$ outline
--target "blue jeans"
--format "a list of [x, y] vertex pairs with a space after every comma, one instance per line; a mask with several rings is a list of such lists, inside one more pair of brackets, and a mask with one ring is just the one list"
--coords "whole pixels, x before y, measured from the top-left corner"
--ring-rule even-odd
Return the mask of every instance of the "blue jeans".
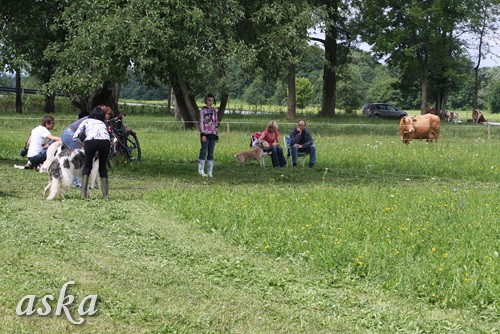
[[[215, 146], [217, 139], [213, 138], [206, 137], [206, 141], [205, 142], [201, 141], [201, 145], [199, 157], [199, 162], [205, 161], [205, 158], [210, 161], [212, 160], [213, 162], [214, 158], [214, 152]], [[208, 157], [207, 155], [208, 152]]]
[[286, 166], [287, 162], [286, 163], [286, 159], [284, 156], [282, 148], [279, 146], [274, 146], [270, 149], [271, 153], [271, 158], [273, 167], [280, 166]]
[[[74, 132], [68, 128], [67, 128], [62, 132], [61, 139], [65, 148], [72, 149], [78, 149], [82, 148], [73, 138]], [[77, 187], [81, 188], [81, 178], [76, 176], [74, 176], [73, 180], [73, 184]]]
[[36, 168], [38, 166], [42, 164], [43, 164], [46, 159], [46, 156], [47, 150], [45, 149], [33, 157], [28, 157], [28, 159], [32, 166]]
[[292, 161], [293, 165], [296, 165], [298, 160], [298, 156], [299, 152], [302, 153], [307, 153], [310, 155], [310, 159], [309, 164], [312, 165], [316, 163], [316, 147], [313, 143], [309, 148], [300, 148], [300, 149], [294, 146], [291, 146], [291, 151]]
[[66, 128], [62, 133], [61, 137], [63, 144], [66, 148], [73, 149], [77, 149], [82, 148], [73, 138], [74, 132]]

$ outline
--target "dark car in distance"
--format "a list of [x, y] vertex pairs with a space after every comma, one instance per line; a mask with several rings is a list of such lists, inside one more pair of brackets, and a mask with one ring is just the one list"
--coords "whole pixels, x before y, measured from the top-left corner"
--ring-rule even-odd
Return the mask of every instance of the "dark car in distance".
[[362, 110], [362, 114], [364, 117], [387, 118], [395, 118], [399, 119], [403, 117], [408, 115], [406, 112], [397, 108], [396, 107], [386, 103], [373, 103], [369, 102], [364, 105]]

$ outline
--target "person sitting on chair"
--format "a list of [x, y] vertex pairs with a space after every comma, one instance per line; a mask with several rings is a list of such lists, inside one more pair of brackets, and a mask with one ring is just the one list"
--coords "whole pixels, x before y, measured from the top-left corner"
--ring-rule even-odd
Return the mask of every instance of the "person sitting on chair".
[[275, 121], [270, 121], [267, 126], [265, 130], [260, 134], [262, 135], [258, 138], [258, 142], [266, 141], [269, 145], [268, 151], [271, 152], [271, 158], [273, 167], [284, 167], [287, 163], [283, 153], [282, 147], [281, 149], [280, 145], [280, 141], [279, 137], [278, 126]]
[[304, 153], [308, 153], [310, 156], [309, 167], [313, 167], [316, 162], [316, 146], [314, 145], [312, 136], [310, 132], [306, 127], [306, 121], [302, 119], [297, 122], [297, 127], [292, 130], [290, 134], [290, 142], [292, 161], [293, 167], [297, 167], [297, 163], [298, 157], [299, 152]]

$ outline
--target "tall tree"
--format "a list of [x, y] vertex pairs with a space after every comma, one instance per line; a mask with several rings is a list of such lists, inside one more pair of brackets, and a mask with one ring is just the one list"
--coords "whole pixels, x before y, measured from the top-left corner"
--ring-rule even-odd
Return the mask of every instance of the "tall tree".
[[472, 35], [472, 47], [477, 51], [476, 62], [474, 69], [474, 75], [475, 81], [472, 105], [474, 109], [478, 108], [478, 94], [480, 83], [479, 69], [483, 58], [489, 53], [490, 46], [487, 38], [498, 33], [498, 22], [500, 11], [500, 1], [496, 0], [479, 0], [474, 2], [473, 7], [475, 9], [471, 18], [467, 25], [468, 29]]
[[[320, 114], [327, 117], [335, 116], [337, 83], [337, 72], [339, 67], [345, 64], [345, 58], [350, 47], [351, 35], [348, 26], [348, 16], [350, 1], [330, 0], [313, 0], [312, 2], [319, 10], [317, 14], [322, 22], [322, 29], [324, 33], [324, 39], [318, 38], [311, 38], [323, 44], [325, 52], [325, 58], [323, 72], [323, 77], [322, 106]], [[343, 51], [339, 52], [341, 48]]]
[[153, 1], [145, 2], [136, 0], [112, 2], [74, 0], [67, 3], [60, 24], [67, 29], [69, 38], [63, 43], [53, 44], [50, 54], [61, 62], [53, 81], [57, 85], [61, 85], [68, 91], [85, 96], [85, 92], [99, 90], [105, 82], [115, 84], [127, 81], [127, 68], [131, 67], [141, 75], [148, 84], [160, 84], [171, 83], [183, 118], [187, 127], [193, 127], [197, 116], [194, 87], [207, 78], [205, 87], [219, 87], [215, 73], [221, 73], [221, 62], [235, 49], [230, 46], [232, 28], [240, 14], [238, 1], [201, 1], [189, 0], [180, 2], [176, 1]]
[[29, 8], [29, 1], [21, 1], [17, 2], [8, 0], [2, 2], [0, 9], [0, 64], [1, 68], [15, 74], [16, 98], [15, 108], [17, 113], [22, 113], [22, 98], [21, 73], [27, 66], [23, 52], [20, 50], [21, 46], [21, 42], [24, 36], [23, 30], [27, 25], [22, 14]]
[[[52, 24], [59, 14], [60, 8], [57, 1], [45, 0], [32, 1], [24, 0], [3, 0], [0, 12], [3, 21], [2, 30], [3, 42], [1, 46], [2, 54], [8, 56], [4, 58], [4, 63], [7, 63], [7, 68], [16, 72], [16, 76], [23, 70], [37, 77], [43, 83], [47, 83], [55, 70], [56, 63], [52, 60], [45, 58], [44, 51], [49, 43], [62, 38], [60, 31], [52, 29]], [[54, 100], [55, 94], [47, 90], [46, 95], [46, 104], [44, 110], [47, 112], [54, 112]], [[22, 87], [18, 86], [16, 90], [20, 91]], [[21, 101], [19, 94], [17, 100]], [[20, 85], [20, 80], [18, 80], [18, 85]], [[19, 106], [17, 106], [18, 111], [20, 111]]]
[[296, 112], [295, 79], [295, 69], [300, 57], [306, 48], [308, 39], [307, 30], [313, 23], [312, 9], [307, 2], [295, 0], [283, 1], [272, 2], [264, 1], [253, 1], [245, 6], [245, 16], [239, 23], [237, 30], [237, 37], [245, 46], [245, 52], [249, 51], [250, 57], [244, 57], [243, 66], [249, 71], [256, 68], [262, 71], [267, 80], [281, 80], [287, 83], [288, 90], [287, 99], [288, 104], [287, 118], [294, 119]]
[[359, 12], [360, 33], [363, 39], [373, 45], [373, 50], [381, 56], [386, 56], [389, 65], [397, 67], [409, 76], [414, 75], [419, 77], [421, 90], [421, 109], [424, 113], [427, 108], [429, 82], [434, 79], [433, 85], [437, 85], [438, 77], [441, 85], [440, 98], [435, 98], [439, 108], [448, 91], [447, 85], [452, 82], [449, 70], [458, 67], [457, 63], [462, 53], [460, 41], [456, 33], [466, 21], [470, 9], [471, 1], [455, 0], [444, 1], [436, 0], [428, 0], [408, 3], [402, 0], [360, 0], [356, 2]]

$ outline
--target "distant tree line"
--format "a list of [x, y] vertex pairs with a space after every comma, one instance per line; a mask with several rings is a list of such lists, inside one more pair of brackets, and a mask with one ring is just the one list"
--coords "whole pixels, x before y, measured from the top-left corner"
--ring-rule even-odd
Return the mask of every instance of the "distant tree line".
[[[412, 85], [403, 85], [397, 74], [390, 70], [389, 66], [380, 63], [366, 51], [353, 49], [349, 57], [351, 62], [339, 73], [337, 92], [337, 107], [348, 113], [359, 111], [365, 102], [384, 102], [394, 104], [404, 109], [420, 109], [420, 92], [417, 81]], [[263, 73], [256, 72], [252, 75], [239, 73], [241, 66], [235, 62], [228, 67], [229, 77], [229, 98], [239, 99], [247, 103], [257, 105], [266, 104], [287, 105], [287, 86], [285, 80], [278, 80]], [[297, 109], [312, 105], [321, 105], [322, 93], [322, 68], [324, 59], [323, 55], [324, 51], [317, 45], [308, 45], [297, 63], [296, 84]], [[449, 110], [469, 109], [473, 108], [474, 72], [473, 67], [467, 67], [462, 70], [465, 78], [456, 83], [456, 88], [449, 97], [447, 106]], [[478, 94], [477, 107], [481, 109], [491, 109], [491, 104], [499, 92], [493, 89], [495, 83], [500, 86], [500, 67], [479, 68], [480, 84]], [[149, 87], [141, 84], [141, 80], [132, 76], [129, 83], [122, 88], [122, 98], [142, 100], [166, 100], [169, 87], [165, 85], [160, 87]]]
[[[348, 113], [357, 113], [365, 102], [384, 102], [393, 104], [404, 109], [420, 109], [420, 94], [417, 83], [410, 87], [401, 85], [396, 74], [391, 72], [388, 66], [377, 61], [367, 51], [357, 50], [352, 50], [350, 56], [353, 60], [340, 73], [338, 80], [337, 94], [337, 107]], [[287, 86], [285, 81], [270, 77], [263, 73], [241, 76], [239, 72], [240, 66], [233, 63], [229, 68], [229, 84], [228, 94], [230, 99], [237, 99], [253, 105], [271, 104], [284, 106], [287, 102]], [[309, 45], [297, 63], [296, 88], [297, 108], [303, 108], [313, 105], [321, 105], [322, 93], [322, 76], [323, 50], [316, 45]], [[489, 109], [493, 112], [500, 112], [500, 67], [479, 68], [480, 84], [478, 95], [477, 107], [481, 109]], [[170, 85], [144, 85], [144, 80], [130, 72], [128, 83], [121, 88], [121, 98], [136, 100], [153, 100], [158, 101], [167, 100]], [[465, 68], [464, 80], [457, 83], [456, 89], [450, 96], [448, 102], [448, 110], [469, 109], [473, 108], [474, 68]], [[40, 81], [30, 76], [23, 78], [24, 88], [40, 88]], [[15, 87], [15, 78], [9, 75], [0, 75], [0, 86]]]
[[[3, 0], [0, 9], [0, 67], [14, 74], [19, 97], [23, 72], [37, 78], [46, 96], [46, 112], [53, 110], [55, 91], [62, 91], [73, 98], [75, 106], [87, 111], [95, 105], [105, 103], [116, 109], [119, 96], [144, 96], [155, 91], [140, 86], [155, 87], [161, 92], [170, 86], [187, 128], [198, 117], [196, 97], [210, 91], [217, 92], [221, 118], [230, 97], [237, 97], [253, 103], [287, 100], [289, 118], [295, 117], [296, 108], [312, 103], [319, 103], [321, 116], [333, 117], [339, 107], [348, 112], [354, 111], [366, 100], [393, 102], [404, 107], [418, 106], [423, 111], [432, 104], [440, 111], [452, 107], [475, 107], [486, 106], [498, 73], [482, 69], [480, 65], [489, 48], [488, 41], [497, 34], [500, 0], [405, 1], [401, 0], [290, 0], [286, 1], [198, 0], [173, 1], [27, 0]], [[373, 55], [361, 51], [355, 47], [361, 41], [370, 43]], [[319, 29], [325, 37], [310, 37], [307, 30], [313, 27]], [[321, 48], [310, 46], [311, 40], [321, 44]], [[377, 59], [384, 59], [386, 65], [380, 65]], [[16, 103], [18, 113], [23, 107]]]

